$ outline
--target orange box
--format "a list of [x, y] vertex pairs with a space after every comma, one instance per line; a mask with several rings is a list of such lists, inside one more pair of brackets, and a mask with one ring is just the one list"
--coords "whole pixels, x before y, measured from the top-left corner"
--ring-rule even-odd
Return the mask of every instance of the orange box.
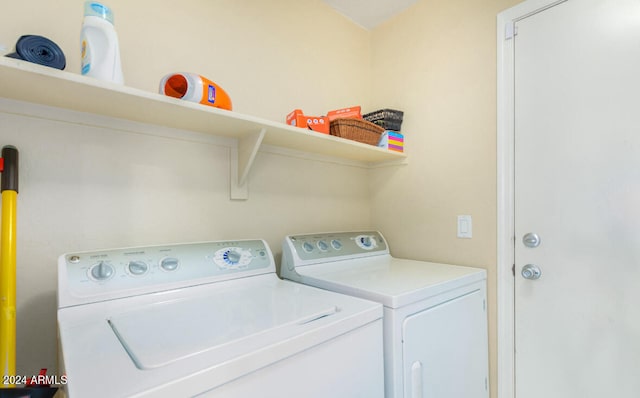
[[362, 118], [361, 113], [361, 106], [354, 106], [352, 107], [339, 109], [337, 110], [329, 111], [327, 114], [329, 121], [332, 121], [339, 118], [353, 118], [360, 119]]
[[328, 117], [324, 116], [308, 116], [304, 115], [302, 111], [298, 109], [296, 109], [286, 116], [286, 123], [289, 125], [296, 126], [302, 128], [307, 128], [314, 131], [325, 134], [329, 134], [330, 129], [330, 125]]
[[297, 125], [294, 123], [291, 122], [295, 120], [296, 120], [297, 116], [299, 115], [303, 115], [303, 114], [302, 110], [298, 109], [295, 109], [286, 116], [286, 124], [291, 125]]

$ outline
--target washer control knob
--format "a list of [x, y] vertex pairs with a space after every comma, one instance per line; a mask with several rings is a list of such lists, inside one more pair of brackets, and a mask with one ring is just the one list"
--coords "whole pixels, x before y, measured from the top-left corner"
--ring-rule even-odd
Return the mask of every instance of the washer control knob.
[[241, 258], [241, 254], [239, 251], [235, 250], [229, 250], [224, 254], [224, 258], [227, 263], [231, 265], [237, 265], [239, 262]]
[[361, 248], [367, 250], [371, 250], [377, 247], [377, 243], [374, 236], [366, 235], [360, 235], [355, 238], [355, 240], [357, 245]]
[[180, 261], [176, 258], [172, 257], [164, 257], [160, 262], [160, 268], [164, 270], [165, 271], [174, 271], [178, 268], [179, 262]]
[[217, 251], [214, 255], [213, 259], [216, 265], [222, 270], [227, 269], [246, 268], [252, 260], [253, 256], [251, 251], [238, 247], [228, 247]]
[[341, 241], [335, 239], [331, 241], [331, 245], [335, 250], [339, 250], [342, 249], [342, 245]]
[[143, 275], [147, 272], [149, 267], [148, 266], [144, 261], [134, 260], [135, 261], [130, 261], [127, 266], [129, 273], [135, 276], [139, 276]]
[[95, 280], [100, 281], [104, 281], [110, 279], [115, 273], [113, 266], [103, 261], [101, 261], [90, 268], [90, 276]]
[[317, 242], [317, 245], [320, 251], [324, 252], [328, 250], [329, 248], [328, 244], [323, 240], [321, 240]]

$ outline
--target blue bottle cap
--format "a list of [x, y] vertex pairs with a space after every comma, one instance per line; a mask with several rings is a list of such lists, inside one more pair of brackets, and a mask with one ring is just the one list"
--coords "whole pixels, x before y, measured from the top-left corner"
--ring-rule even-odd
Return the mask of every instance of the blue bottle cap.
[[84, 16], [94, 16], [99, 17], [108, 21], [112, 24], [114, 24], [114, 16], [112, 10], [108, 7], [100, 3], [92, 1], [86, 1], [84, 7]]

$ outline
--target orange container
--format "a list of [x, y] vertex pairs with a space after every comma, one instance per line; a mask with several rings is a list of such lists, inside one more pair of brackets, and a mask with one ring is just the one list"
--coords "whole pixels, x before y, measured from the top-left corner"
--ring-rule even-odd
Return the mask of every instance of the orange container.
[[329, 111], [327, 114], [329, 121], [332, 121], [339, 118], [349, 118], [360, 119], [362, 118], [361, 111], [361, 106], [354, 106], [352, 107], [339, 109], [337, 110]]
[[314, 131], [325, 134], [329, 134], [330, 129], [330, 125], [328, 117], [324, 116], [308, 116], [304, 115], [300, 109], [296, 109], [286, 116], [286, 123], [289, 125], [296, 126], [302, 128], [307, 128]]
[[232, 103], [230, 98], [226, 91], [212, 81], [200, 75], [189, 73], [175, 73], [164, 76], [160, 83], [160, 93], [172, 97], [228, 110], [232, 110]]

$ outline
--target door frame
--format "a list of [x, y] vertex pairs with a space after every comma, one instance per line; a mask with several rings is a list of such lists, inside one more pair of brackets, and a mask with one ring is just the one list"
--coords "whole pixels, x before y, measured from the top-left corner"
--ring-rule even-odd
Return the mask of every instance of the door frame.
[[497, 398], [515, 398], [515, 282], [514, 271], [515, 245], [514, 216], [514, 144], [515, 140], [514, 117], [514, 50], [513, 39], [515, 22], [569, 0], [527, 0], [498, 14], [497, 19], [497, 354], [498, 358], [497, 369]]

